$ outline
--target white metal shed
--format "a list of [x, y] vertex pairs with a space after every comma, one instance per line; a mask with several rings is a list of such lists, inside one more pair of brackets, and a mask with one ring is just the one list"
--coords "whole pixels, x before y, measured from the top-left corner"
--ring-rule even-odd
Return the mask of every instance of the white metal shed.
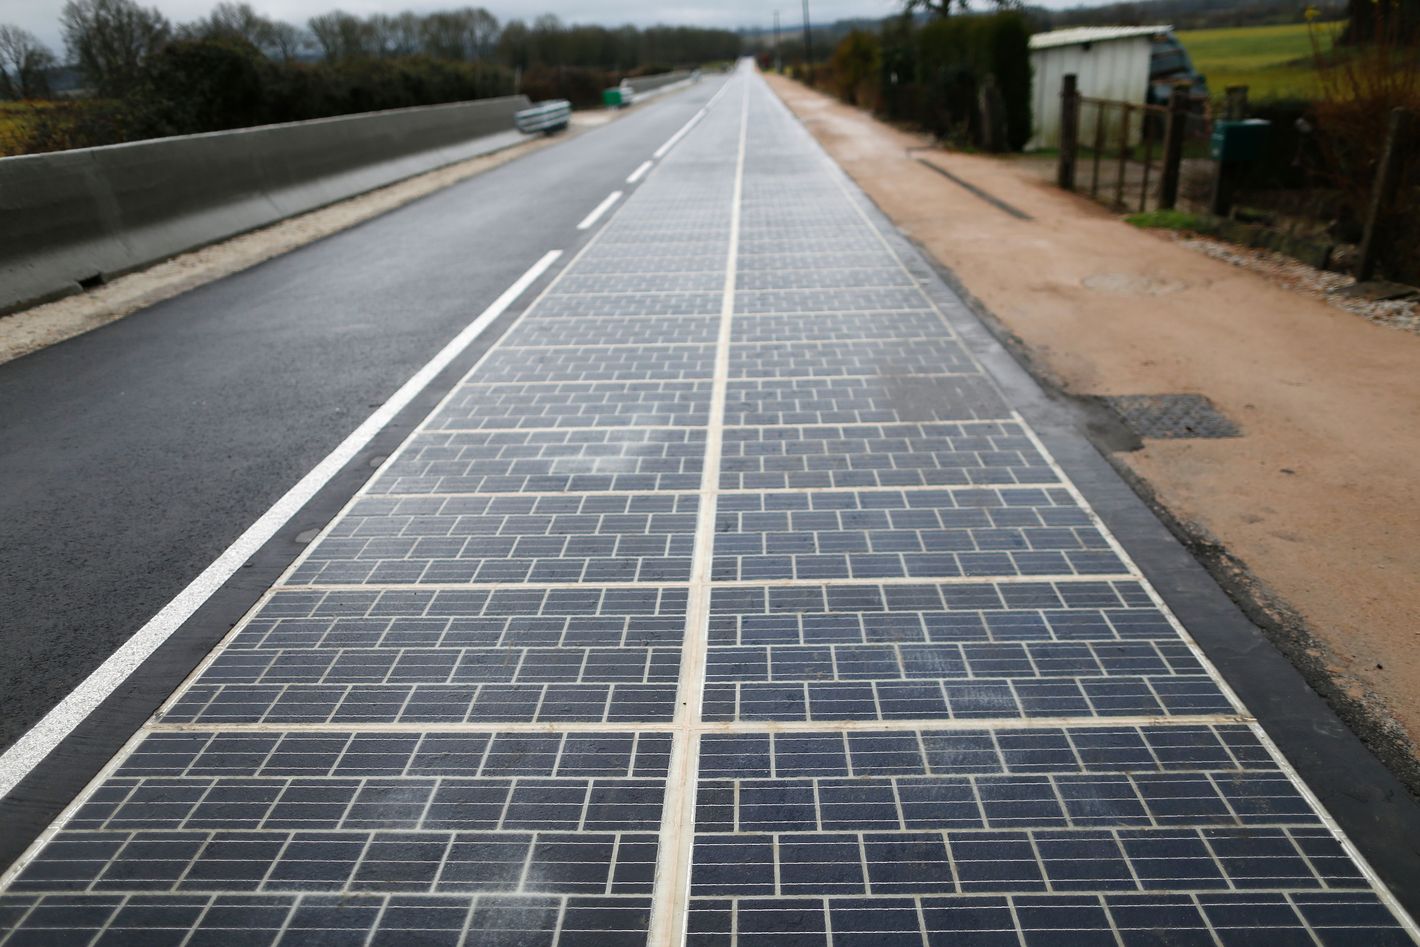
[[1030, 37], [1031, 61], [1033, 69], [1032, 107], [1033, 135], [1026, 148], [1058, 147], [1060, 130], [1060, 93], [1063, 77], [1071, 73], [1077, 75], [1080, 94], [1089, 97], [1144, 103], [1148, 94], [1153, 36], [1171, 32], [1171, 25], [1129, 27], [1078, 27], [1035, 34]]

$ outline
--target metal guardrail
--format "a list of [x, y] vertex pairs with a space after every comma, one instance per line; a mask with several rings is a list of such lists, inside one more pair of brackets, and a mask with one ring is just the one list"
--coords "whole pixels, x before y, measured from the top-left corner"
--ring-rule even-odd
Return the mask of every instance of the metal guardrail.
[[519, 111], [514, 114], [514, 124], [519, 131], [525, 133], [549, 133], [562, 130], [568, 127], [572, 111], [571, 103], [566, 100], [552, 100], [536, 104], [530, 108]]

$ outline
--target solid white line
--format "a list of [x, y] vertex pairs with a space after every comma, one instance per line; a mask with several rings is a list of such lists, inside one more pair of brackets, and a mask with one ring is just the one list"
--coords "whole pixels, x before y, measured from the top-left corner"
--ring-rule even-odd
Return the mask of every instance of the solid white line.
[[188, 585], [0, 757], [0, 798], [9, 792], [180, 627], [357, 454], [562, 256], [562, 250], [549, 251], [256, 521]]
[[623, 191], [614, 191], [604, 200], [585, 218], [577, 225], [577, 229], [582, 230], [588, 229], [618, 200], [623, 196]]
[[653, 158], [658, 160], [662, 158], [692, 129], [705, 117], [708, 111], [709, 104], [698, 112], [677, 132], [653, 153]]
[[636, 184], [653, 166], [654, 162], [651, 160], [647, 160], [630, 175], [626, 180], [626, 184]]
[[713, 579], [714, 544], [724, 428], [724, 416], [728, 395], [747, 144], [749, 101], [749, 83], [742, 80], [743, 90], [721, 314], [706, 436], [706, 445], [687, 605], [687, 621], [678, 686], [674, 736], [669, 761], [648, 942], [656, 947], [671, 947], [683, 943], [686, 936], [698, 774], [699, 738], [709, 645], [710, 589]]

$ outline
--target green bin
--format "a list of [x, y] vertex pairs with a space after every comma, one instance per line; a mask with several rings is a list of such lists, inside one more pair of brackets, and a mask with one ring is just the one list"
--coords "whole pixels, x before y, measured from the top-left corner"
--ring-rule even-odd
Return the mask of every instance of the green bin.
[[611, 108], [620, 108], [625, 104], [623, 100], [622, 91], [620, 87], [612, 87], [604, 90], [602, 94], [602, 100], [605, 106]]
[[1240, 162], [1253, 161], [1260, 157], [1270, 129], [1270, 121], [1262, 119], [1247, 119], [1239, 121], [1220, 120], [1215, 122], [1210, 141], [1211, 156], [1216, 162]]

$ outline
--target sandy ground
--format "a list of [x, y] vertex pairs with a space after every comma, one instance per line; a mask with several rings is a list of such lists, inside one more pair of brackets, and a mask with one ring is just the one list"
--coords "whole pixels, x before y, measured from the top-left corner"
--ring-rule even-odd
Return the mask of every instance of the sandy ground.
[[992, 158], [934, 151], [929, 160], [1035, 218], [1017, 220], [917, 162], [906, 151], [929, 143], [785, 79], [770, 76], [771, 84], [837, 160], [893, 220], [955, 274], [1022, 348], [1044, 381], [1070, 395], [1202, 392], [1243, 427], [1244, 437], [1222, 440], [1145, 441], [1143, 448], [1111, 458], [1137, 479], [1226, 585], [1382, 757], [1415, 789], [1420, 789], [1415, 740], [1420, 736], [1420, 355], [1420, 336], [1375, 324], [1158, 234], [1138, 231], [1103, 209]]
[[557, 137], [532, 139], [497, 152], [455, 163], [222, 242], [184, 254], [148, 268], [115, 279], [94, 289], [0, 318], [0, 364], [99, 327], [154, 304], [358, 224], [567, 137], [611, 121], [625, 113], [596, 111], [574, 113], [570, 131]]

